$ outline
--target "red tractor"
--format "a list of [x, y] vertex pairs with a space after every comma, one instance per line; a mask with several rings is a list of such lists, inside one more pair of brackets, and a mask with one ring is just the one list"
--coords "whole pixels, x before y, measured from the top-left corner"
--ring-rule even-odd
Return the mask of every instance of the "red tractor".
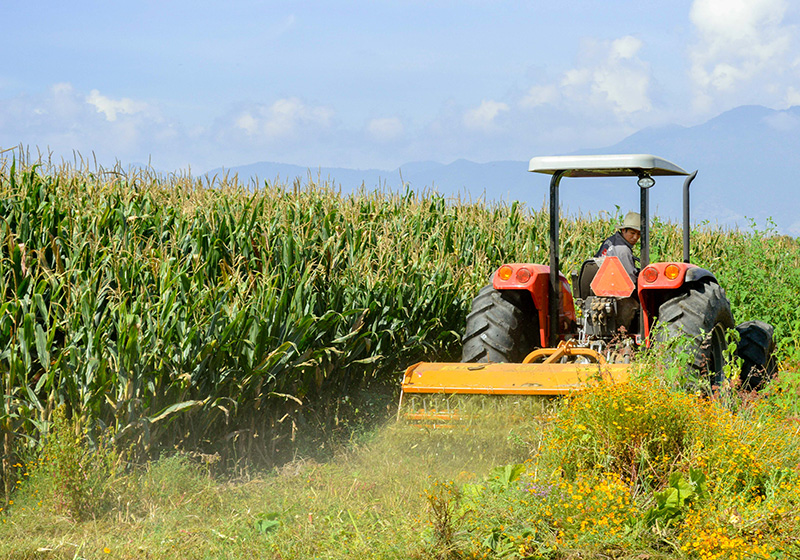
[[[661, 343], [681, 334], [695, 356], [694, 365], [700, 377], [707, 375], [709, 388], [722, 383], [727, 330], [735, 327], [729, 301], [712, 272], [689, 263], [689, 189], [695, 175], [660, 157], [638, 154], [536, 157], [530, 161], [529, 171], [550, 175], [550, 265], [518, 263], [503, 264], [474, 300], [467, 321], [461, 363], [418, 363], [407, 370], [401, 387], [405, 393], [563, 394], [598, 379], [621, 381], [628, 379], [630, 357], [640, 346]], [[563, 177], [636, 177], [640, 191], [641, 241], [641, 270], [634, 282], [616, 257], [588, 258], [572, 277], [572, 288], [559, 269], [559, 186]], [[683, 262], [650, 262], [649, 193], [658, 176], [684, 176]], [[743, 360], [743, 381], [756, 386], [771, 368], [772, 327], [758, 320], [737, 326], [741, 336], [738, 352]]]

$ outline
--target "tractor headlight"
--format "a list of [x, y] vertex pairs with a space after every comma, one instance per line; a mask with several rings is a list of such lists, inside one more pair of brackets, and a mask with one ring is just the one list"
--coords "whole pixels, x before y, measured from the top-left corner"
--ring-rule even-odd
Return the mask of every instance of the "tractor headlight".
[[648, 175], [642, 175], [638, 180], [638, 184], [640, 188], [644, 189], [648, 189], [655, 185], [655, 180]]

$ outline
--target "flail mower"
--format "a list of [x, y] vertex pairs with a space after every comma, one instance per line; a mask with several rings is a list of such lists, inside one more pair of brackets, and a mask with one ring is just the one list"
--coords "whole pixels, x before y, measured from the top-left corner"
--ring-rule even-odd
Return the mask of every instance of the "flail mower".
[[[503, 264], [492, 274], [491, 283], [480, 290], [466, 319], [461, 363], [416, 363], [407, 369], [402, 380], [400, 407], [408, 396], [475, 394], [496, 395], [563, 395], [594, 382], [621, 383], [629, 378], [631, 356], [640, 349], [683, 334], [689, 342], [698, 376], [707, 378], [709, 388], [722, 383], [727, 330], [735, 327], [729, 300], [712, 272], [690, 263], [689, 190], [697, 172], [690, 173], [671, 162], [650, 154], [533, 157], [528, 171], [550, 175], [549, 212], [549, 265], [522, 263]], [[616, 256], [588, 258], [571, 278], [571, 285], [559, 269], [559, 186], [564, 177], [577, 178], [606, 177], [635, 177], [640, 191], [641, 240], [640, 271], [634, 282]], [[650, 262], [649, 194], [657, 176], [683, 176], [683, 262]], [[756, 386], [765, 373], [771, 373], [772, 326], [757, 320], [736, 326], [742, 336], [738, 351], [744, 362], [742, 373], [744, 382]]]

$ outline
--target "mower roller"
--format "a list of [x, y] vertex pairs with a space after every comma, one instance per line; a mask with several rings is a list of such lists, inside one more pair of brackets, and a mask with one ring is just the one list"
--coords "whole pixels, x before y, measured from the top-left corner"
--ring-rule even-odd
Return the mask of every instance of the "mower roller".
[[[495, 395], [563, 395], [596, 383], [625, 383], [629, 378], [631, 356], [643, 346], [660, 343], [684, 334], [692, 347], [697, 375], [708, 380], [708, 387], [722, 384], [726, 332], [735, 326], [729, 302], [712, 272], [690, 263], [689, 188], [697, 173], [690, 173], [663, 158], [645, 154], [536, 157], [530, 160], [529, 171], [550, 175], [549, 212], [549, 264], [511, 263], [500, 266], [474, 300], [466, 322], [461, 363], [418, 363], [408, 368], [402, 378], [400, 407], [409, 396], [474, 394]], [[563, 177], [635, 177], [640, 191], [641, 241], [640, 271], [634, 283], [616, 256], [587, 259], [569, 282], [559, 270], [559, 186]], [[649, 194], [657, 176], [683, 176], [683, 262], [650, 263]], [[753, 371], [767, 365], [773, 330], [763, 322], [764, 327], [747, 339], [749, 364], [755, 355], [765, 355], [764, 364], [753, 363]], [[763, 341], [763, 353], [752, 351], [755, 340]], [[656, 321], [663, 326], [653, 331]]]

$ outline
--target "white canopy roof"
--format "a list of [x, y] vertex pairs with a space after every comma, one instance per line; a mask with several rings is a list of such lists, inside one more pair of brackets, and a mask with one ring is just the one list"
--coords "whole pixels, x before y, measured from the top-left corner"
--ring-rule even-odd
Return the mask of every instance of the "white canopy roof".
[[592, 155], [535, 157], [530, 160], [529, 171], [553, 175], [558, 171], [564, 171], [563, 177], [599, 177], [622, 176], [638, 176], [642, 171], [652, 176], [679, 175], [690, 175], [686, 171], [673, 163], [662, 158], [647, 154], [622, 154], [618, 155]]

